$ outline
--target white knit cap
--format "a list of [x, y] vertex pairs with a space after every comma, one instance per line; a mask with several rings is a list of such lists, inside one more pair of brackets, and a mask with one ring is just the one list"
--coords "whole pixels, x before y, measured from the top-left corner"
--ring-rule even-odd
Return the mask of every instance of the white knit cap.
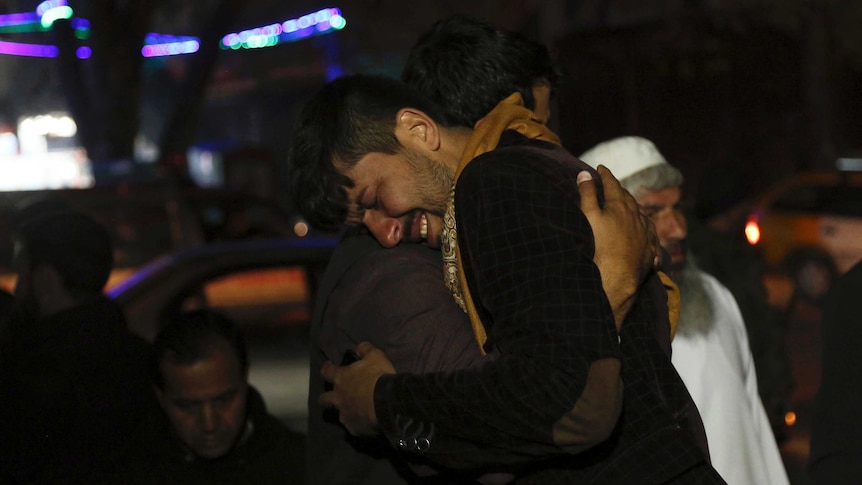
[[647, 168], [658, 165], [668, 163], [651, 141], [641, 137], [627, 136], [613, 139], [599, 144], [582, 154], [579, 158], [594, 168], [601, 164], [607, 167], [618, 180], [622, 180]]

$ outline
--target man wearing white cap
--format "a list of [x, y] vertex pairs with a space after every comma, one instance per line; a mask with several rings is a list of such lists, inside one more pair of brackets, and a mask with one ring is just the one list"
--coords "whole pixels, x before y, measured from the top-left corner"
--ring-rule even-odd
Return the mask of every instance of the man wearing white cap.
[[676, 335], [672, 344], [672, 362], [681, 376], [701, 414], [706, 432], [713, 466], [730, 485], [789, 483], [767, 416], [759, 396], [754, 365], [745, 327], [739, 308], [731, 293], [714, 278], [698, 269], [686, 252], [687, 223], [680, 204], [683, 177], [680, 171], [668, 163], [651, 141], [640, 137], [627, 136], [614, 139], [600, 144], [580, 156], [582, 160], [594, 167], [600, 164], [608, 167], [638, 202], [654, 222], [661, 246], [670, 254], [671, 275], [679, 286], [681, 294], [681, 312]]

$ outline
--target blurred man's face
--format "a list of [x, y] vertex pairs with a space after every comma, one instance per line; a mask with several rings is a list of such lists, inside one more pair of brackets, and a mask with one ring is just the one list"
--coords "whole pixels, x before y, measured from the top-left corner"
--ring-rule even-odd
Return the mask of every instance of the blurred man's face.
[[678, 274], [685, 265], [686, 261], [686, 255], [685, 240], [687, 236], [687, 223], [680, 204], [681, 192], [679, 186], [658, 191], [645, 191], [637, 196], [636, 200], [654, 223], [661, 247], [669, 252], [671, 259], [671, 272]]
[[391, 155], [379, 153], [372, 153], [365, 156], [351, 169], [345, 173], [356, 184], [351, 188], [346, 188], [351, 208], [348, 224], [363, 224], [382, 246], [389, 248], [404, 242], [424, 243], [433, 248], [439, 248], [441, 243], [442, 223], [454, 175], [451, 169], [420, 152], [404, 148], [401, 153]]
[[215, 459], [228, 454], [239, 439], [246, 423], [246, 406], [247, 382], [234, 351], [225, 344], [217, 346], [209, 356], [191, 365], [175, 365], [165, 359], [159, 366], [165, 382], [164, 392], [157, 389], [158, 398], [178, 437], [200, 458]]

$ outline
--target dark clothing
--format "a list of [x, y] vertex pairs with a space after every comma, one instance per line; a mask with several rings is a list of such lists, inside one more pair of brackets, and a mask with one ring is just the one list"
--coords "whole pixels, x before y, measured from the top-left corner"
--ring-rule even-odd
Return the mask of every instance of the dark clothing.
[[820, 386], [814, 400], [814, 411], [811, 428], [811, 449], [809, 467], [809, 474], [816, 484], [844, 485], [862, 483], [862, 416], [859, 411], [862, 400], [862, 373], [860, 369], [859, 350], [862, 346], [862, 326], [859, 301], [862, 294], [862, 263], [858, 263], [838, 280], [825, 301], [821, 324], [821, 357], [822, 361]]
[[731, 291], [741, 311], [746, 328], [757, 377], [758, 391], [779, 442], [786, 436], [784, 417], [788, 410], [793, 384], [786, 344], [785, 319], [784, 312], [769, 305], [767, 290], [763, 282], [764, 264], [756, 249], [745, 240], [742, 228], [735, 234], [728, 234], [714, 230], [693, 215], [689, 215], [687, 241], [698, 265], [703, 271], [713, 276]]
[[128, 442], [128, 435], [149, 407], [157, 406], [145, 374], [149, 348], [147, 342], [127, 331], [124, 318], [118, 306], [105, 297], [53, 315], [34, 323], [22, 323], [0, 357], [0, 477], [8, 483], [93, 483], [89, 477], [92, 473], [117, 466], [116, 460]]
[[[465, 168], [457, 184], [455, 205], [460, 249], [470, 289], [488, 333], [487, 348], [498, 354], [495, 360], [475, 370], [423, 375], [399, 374], [381, 377], [375, 389], [375, 405], [378, 421], [392, 445], [414, 450], [433, 460], [451, 466], [530, 464], [535, 473], [522, 478], [523, 483], [568, 483], [639, 484], [666, 483], [707, 461], [701, 421], [686, 389], [665, 352], [669, 331], [662, 346], [656, 339], [655, 324], [667, 327], [666, 293], [656, 275], [647, 281], [618, 336], [612, 311], [593, 260], [594, 242], [590, 226], [580, 209], [576, 178], [581, 170], [592, 170], [557, 145], [530, 139], [511, 131], [504, 133], [498, 148], [478, 157]], [[577, 407], [589, 385], [592, 363], [609, 359], [622, 360], [623, 412], [610, 438], [583, 452], [571, 455], [553, 443], [552, 428], [566, 414], [590, 427], [590, 418]], [[621, 377], [610, 373], [591, 377], [603, 383]], [[707, 471], [715, 481], [697, 483], [723, 483], [710, 467]]]
[[[339, 364], [345, 351], [364, 341], [369, 341], [386, 353], [398, 372], [422, 373], [472, 367], [484, 361], [466, 315], [456, 304], [443, 283], [441, 252], [416, 244], [404, 244], [392, 249], [384, 249], [369, 235], [347, 237], [337, 248], [331, 259], [319, 291], [311, 331], [311, 352], [309, 402], [308, 467], [309, 484], [371, 484], [376, 485], [414, 483], [420, 480], [406, 464], [406, 457], [382, 439], [357, 439], [350, 436], [338, 422], [337, 413], [323, 410], [316, 400], [325, 388], [318, 370], [326, 359]], [[457, 479], [447, 476], [421, 479], [425, 481], [441, 479], [443, 483], [456, 483]]]
[[133, 441], [136, 446], [123, 460], [122, 472], [113, 483], [133, 484], [172, 485], [222, 484], [289, 485], [304, 483], [303, 440], [302, 435], [291, 431], [276, 418], [268, 414], [263, 400], [257, 390], [249, 386], [247, 398], [248, 423], [243, 438], [226, 456], [213, 460], [200, 459], [179, 440], [173, 432], [169, 420], [161, 410], [151, 413], [144, 425], [136, 432]]

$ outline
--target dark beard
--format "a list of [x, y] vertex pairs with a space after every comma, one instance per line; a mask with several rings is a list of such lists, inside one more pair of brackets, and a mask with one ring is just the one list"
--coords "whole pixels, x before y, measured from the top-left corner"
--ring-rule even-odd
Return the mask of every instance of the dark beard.
[[416, 188], [416, 194], [420, 199], [419, 209], [442, 216], [445, 212], [455, 173], [442, 163], [438, 163], [422, 153], [410, 150], [405, 150], [404, 157], [411, 169], [413, 176], [419, 183]]
[[682, 269], [679, 277], [676, 281], [680, 291], [680, 316], [676, 333], [687, 336], [702, 335], [708, 333], [714, 324], [715, 310], [700, 269], [696, 265], [693, 257], [688, 253], [686, 265]]

